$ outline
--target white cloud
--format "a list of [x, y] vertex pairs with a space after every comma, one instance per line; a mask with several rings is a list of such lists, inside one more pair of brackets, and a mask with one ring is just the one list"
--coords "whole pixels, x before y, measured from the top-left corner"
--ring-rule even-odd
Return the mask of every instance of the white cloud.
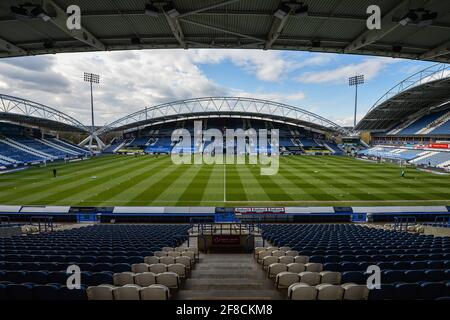
[[237, 66], [243, 69], [247, 72], [256, 76], [258, 80], [269, 81], [278, 81], [289, 69], [292, 64], [287, 59], [283, 58], [282, 54], [278, 52], [268, 51], [247, 50], [235, 49], [229, 49], [227, 50], [191, 50], [189, 53], [195, 63], [220, 63], [226, 60], [230, 61]]
[[366, 81], [375, 78], [379, 74], [389, 65], [398, 61], [391, 58], [370, 58], [360, 63], [347, 65], [333, 69], [314, 72], [306, 72], [297, 77], [297, 81], [304, 83], [320, 84], [321, 83], [346, 83], [349, 77], [359, 74], [364, 74]]

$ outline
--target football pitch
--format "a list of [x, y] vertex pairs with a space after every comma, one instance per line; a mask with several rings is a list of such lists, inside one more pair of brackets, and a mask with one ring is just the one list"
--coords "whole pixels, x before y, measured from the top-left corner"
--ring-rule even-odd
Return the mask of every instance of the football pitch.
[[[277, 175], [269, 176], [261, 176], [259, 165], [239, 165], [235, 164], [223, 165], [176, 165], [172, 163], [170, 156], [132, 156], [110, 155], [67, 164], [56, 164], [0, 175], [0, 205], [55, 205], [88, 206], [311, 206], [422, 205], [450, 205], [450, 176], [427, 173], [411, 168], [406, 169], [406, 175], [403, 179], [400, 174], [401, 170], [398, 165], [371, 163], [345, 157], [323, 156], [290, 156], [280, 157], [280, 167]], [[52, 171], [57, 168], [58, 176], [54, 179]]]

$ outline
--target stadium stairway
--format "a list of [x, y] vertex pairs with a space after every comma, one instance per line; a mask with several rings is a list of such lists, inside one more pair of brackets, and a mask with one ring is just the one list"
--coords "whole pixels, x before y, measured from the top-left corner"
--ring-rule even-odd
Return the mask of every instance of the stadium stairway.
[[253, 254], [233, 253], [209, 253], [200, 255], [200, 260], [192, 271], [190, 276], [184, 283], [175, 298], [179, 300], [259, 300], [286, 299], [274, 286], [272, 282], [253, 258]]

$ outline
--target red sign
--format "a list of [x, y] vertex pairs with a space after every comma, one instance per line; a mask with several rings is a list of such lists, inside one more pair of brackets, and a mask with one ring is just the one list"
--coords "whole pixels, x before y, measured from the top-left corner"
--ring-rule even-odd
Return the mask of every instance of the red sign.
[[435, 144], [429, 144], [428, 147], [431, 148], [446, 149], [450, 148], [449, 147], [449, 144], [439, 144], [433, 143]]
[[240, 236], [236, 235], [213, 235], [212, 240], [212, 244], [215, 245], [239, 245], [240, 243]]

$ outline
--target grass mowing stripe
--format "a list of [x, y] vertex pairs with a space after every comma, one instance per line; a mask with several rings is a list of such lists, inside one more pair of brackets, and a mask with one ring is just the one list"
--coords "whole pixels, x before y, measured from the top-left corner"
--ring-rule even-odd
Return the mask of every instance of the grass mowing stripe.
[[[172, 179], [170, 185], [167, 185], [166, 189], [161, 193], [160, 193], [158, 197], [154, 199], [155, 202], [168, 200], [169, 201], [175, 200], [179, 201], [180, 196], [186, 191], [189, 185], [194, 179], [197, 174], [201, 169], [203, 165], [187, 165], [185, 170], [181, 173], [174, 179]], [[194, 190], [191, 190], [193, 197], [195, 193]], [[195, 199], [192, 200], [195, 201]]]
[[240, 177], [241, 181], [243, 181], [242, 186], [243, 184], [243, 190], [240, 192], [244, 192], [246, 195], [246, 199], [250, 201], [253, 200], [271, 200], [270, 196], [266, 192], [247, 165], [235, 165], [236, 170]]
[[61, 191], [36, 199], [34, 199], [33, 204], [48, 203], [52, 203], [56, 202], [61, 203], [69, 203], [64, 201], [67, 198], [73, 197], [82, 193], [87, 193], [87, 191], [99, 187], [106, 182], [113, 179], [130, 173], [132, 170], [140, 168], [147, 165], [146, 160], [139, 160], [134, 161], [130, 161], [124, 165], [115, 168], [108, 171], [104, 171], [99, 174], [96, 179], [90, 179], [90, 177], [84, 177], [87, 179], [80, 179], [64, 185], [63, 187], [59, 189]]
[[[224, 198], [223, 188], [222, 186], [222, 203], [225, 197], [227, 202], [230, 201], [247, 201], [248, 199], [247, 194], [244, 187], [239, 170], [237, 165], [233, 164], [224, 164], [226, 167], [226, 172], [225, 189], [226, 193]], [[223, 181], [224, 177], [222, 175], [221, 180]]]
[[[47, 177], [39, 182], [35, 182], [31, 184], [24, 184], [23, 181], [18, 185], [8, 190], [1, 190], [0, 197], [0, 203], [5, 202], [4, 198], [10, 199], [17, 198], [21, 196], [25, 196], [30, 194], [37, 193], [44, 191], [49, 191], [57, 188], [73, 181], [75, 175], [69, 174], [60, 176], [56, 179], [52, 177]], [[125, 160], [121, 159], [120, 160], [114, 161], [105, 166], [97, 167], [96, 165], [95, 167], [89, 166], [81, 170], [76, 171], [77, 175], [77, 178], [91, 176], [94, 172], [98, 172], [100, 170], [105, 171], [109, 168], [113, 168], [117, 167], [118, 162], [122, 163]], [[69, 165], [71, 170], [71, 165]], [[48, 172], [47, 170], [44, 171]]]
[[167, 159], [160, 161], [155, 161], [151, 164], [133, 172], [129, 175], [116, 179], [107, 183], [112, 187], [103, 186], [104, 190], [84, 200], [83, 205], [97, 205], [101, 203], [104, 199], [112, 199], [127, 190], [134, 187], [137, 184], [150, 178], [158, 172], [156, 169], [161, 167], [165, 163], [169, 164], [169, 160]]
[[223, 202], [224, 195], [223, 192], [223, 183], [224, 185], [223, 176], [224, 171], [223, 168], [224, 165], [213, 164], [205, 189], [202, 194], [202, 202], [199, 203], [211, 201]]
[[207, 185], [210, 179], [213, 169], [214, 165], [202, 165], [199, 169], [195, 174], [190, 183], [186, 187], [185, 191], [179, 196], [178, 200], [177, 205], [183, 205], [183, 201], [190, 201], [191, 205], [195, 205], [191, 203], [196, 200], [200, 204], [203, 198], [203, 194], [205, 193]]
[[133, 205], [133, 203], [139, 203], [143, 204], [145, 203], [149, 204], [153, 202], [155, 198], [156, 198], [170, 185], [172, 181], [178, 177], [181, 171], [183, 172], [189, 169], [189, 165], [171, 165], [161, 170], [155, 175], [153, 177], [152, 181], [147, 184], [143, 190], [128, 201], [127, 205]]

